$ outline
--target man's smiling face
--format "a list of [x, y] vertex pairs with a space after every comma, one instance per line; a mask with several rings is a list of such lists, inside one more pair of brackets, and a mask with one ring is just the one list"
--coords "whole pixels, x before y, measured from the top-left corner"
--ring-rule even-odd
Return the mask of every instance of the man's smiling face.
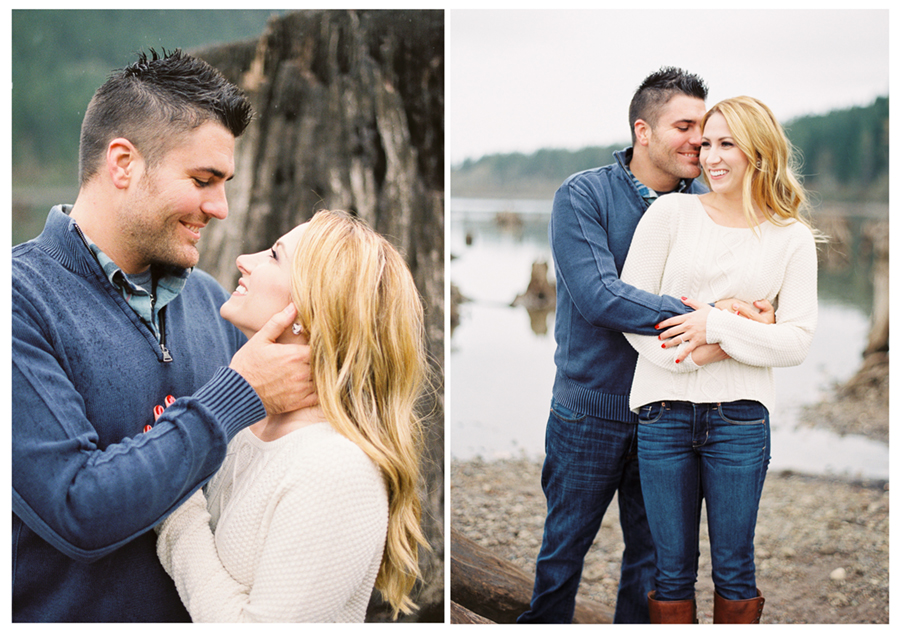
[[196, 266], [199, 257], [197, 246], [202, 228], [213, 218], [224, 219], [228, 212], [225, 183], [234, 174], [234, 136], [218, 122], [209, 121], [185, 134], [182, 141], [167, 152], [158, 165], [149, 170], [142, 158], [137, 180], [122, 211], [120, 235], [127, 257], [116, 261], [125, 273], [137, 273], [152, 264], [163, 264], [186, 268]]
[[692, 179], [700, 176], [699, 154], [701, 133], [700, 124], [705, 113], [705, 102], [701, 99], [677, 93], [662, 108], [655, 124], [650, 129], [648, 148], [650, 160], [654, 167], [673, 177], [680, 179]]

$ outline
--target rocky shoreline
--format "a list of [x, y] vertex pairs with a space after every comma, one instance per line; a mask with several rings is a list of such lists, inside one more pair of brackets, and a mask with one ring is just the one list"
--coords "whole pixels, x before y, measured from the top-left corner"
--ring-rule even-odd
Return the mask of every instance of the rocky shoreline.
[[[762, 623], [889, 623], [889, 487], [887, 481], [865, 481], [798, 475], [786, 472], [768, 475], [761, 500], [756, 537], [757, 584], [767, 600]], [[451, 521], [454, 528], [531, 575], [540, 544], [546, 507], [540, 485], [541, 462], [524, 459], [485, 461], [477, 460], [451, 462]], [[618, 508], [614, 499], [588, 555], [579, 594], [585, 598], [612, 606], [615, 601], [623, 542], [618, 522]], [[830, 400], [827, 417], [814, 407], [806, 415], [808, 423], [823, 424], [839, 432], [862, 433], [887, 441], [887, 396], [885, 379], [883, 394], [871, 393], [862, 401], [852, 398]], [[709, 544], [704, 516], [701, 528], [701, 554], [697, 590], [699, 623], [712, 623], [713, 584], [710, 577]]]

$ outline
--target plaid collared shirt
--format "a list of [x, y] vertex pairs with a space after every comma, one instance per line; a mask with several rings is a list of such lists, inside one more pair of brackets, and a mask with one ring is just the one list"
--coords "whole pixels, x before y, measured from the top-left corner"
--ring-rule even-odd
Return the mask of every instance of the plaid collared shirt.
[[151, 329], [158, 340], [160, 336], [159, 327], [159, 311], [180, 293], [192, 269], [181, 269], [173, 267], [160, 267], [161, 273], [156, 280], [155, 296], [142, 287], [138, 286], [131, 282], [123, 271], [91, 241], [86, 239], [90, 250], [103, 268], [105, 274], [110, 281], [118, 290], [129, 305]]
[[[651, 189], [637, 179], [632, 172], [629, 165], [625, 164], [625, 169], [648, 207], [651, 204], [660, 197], [661, 194]], [[668, 194], [672, 192], [683, 192], [690, 184], [692, 180], [681, 179], [677, 188], [662, 194]]]

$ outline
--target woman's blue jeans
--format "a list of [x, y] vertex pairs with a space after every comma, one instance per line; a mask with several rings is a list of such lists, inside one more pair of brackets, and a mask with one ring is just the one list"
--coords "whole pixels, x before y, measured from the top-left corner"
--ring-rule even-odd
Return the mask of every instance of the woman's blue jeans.
[[649, 523], [657, 553], [656, 600], [676, 601], [694, 598], [699, 552], [699, 532], [701, 501], [706, 502], [714, 586], [720, 595], [730, 601], [757, 597], [753, 542], [760, 498], [770, 457], [770, 432], [768, 411], [757, 401], [741, 401], [722, 403], [656, 402], [641, 408], [639, 415], [638, 450], [642, 489]]

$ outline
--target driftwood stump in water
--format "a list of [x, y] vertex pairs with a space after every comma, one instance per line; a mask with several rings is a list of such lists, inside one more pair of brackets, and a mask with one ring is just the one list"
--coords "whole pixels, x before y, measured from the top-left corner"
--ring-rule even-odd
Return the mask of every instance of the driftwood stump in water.
[[556, 303], [556, 286], [548, 280], [549, 264], [541, 260], [533, 262], [530, 280], [525, 292], [516, 296], [510, 306], [524, 306], [529, 314], [531, 330], [537, 335], [546, 335], [548, 331], [547, 316], [555, 311]]
[[863, 364], [857, 373], [838, 390], [841, 397], [857, 397], [865, 395], [867, 390], [883, 389], [886, 405], [889, 361], [889, 233], [887, 220], [867, 224], [863, 236], [871, 246], [873, 257], [873, 300], [869, 334], [866, 347], [863, 352]]
[[[466, 611], [496, 623], [515, 623], [516, 618], [529, 608], [534, 582], [533, 578], [511, 563], [495, 555], [457, 531], [451, 529], [451, 600]], [[612, 611], [605, 606], [578, 598], [573, 623], [612, 623]], [[463, 623], [480, 623], [471, 619]]]
[[[304, 11], [273, 17], [261, 38], [192, 52], [215, 66], [245, 91], [255, 108], [255, 119], [235, 145], [235, 178], [229, 185], [229, 218], [205, 228], [200, 265], [226, 287], [234, 287], [239, 275], [233, 261], [239, 254], [269, 249], [278, 237], [323, 208], [346, 210], [360, 217], [391, 241], [405, 257], [425, 302], [428, 349], [434, 373], [433, 384], [421, 407], [426, 414], [426, 449], [423, 460], [423, 526], [432, 549], [420, 555], [423, 585], [414, 595], [422, 610], [405, 621], [438, 621], [443, 619], [443, 472], [444, 450], [443, 414], [444, 250], [444, 131], [444, 11], [359, 11]], [[389, 620], [383, 606], [374, 605], [366, 619], [371, 621]]]
[[556, 286], [548, 280], [549, 265], [546, 261], [533, 261], [530, 280], [524, 293], [517, 295], [511, 306], [524, 306], [530, 310], [554, 309], [556, 302]]

